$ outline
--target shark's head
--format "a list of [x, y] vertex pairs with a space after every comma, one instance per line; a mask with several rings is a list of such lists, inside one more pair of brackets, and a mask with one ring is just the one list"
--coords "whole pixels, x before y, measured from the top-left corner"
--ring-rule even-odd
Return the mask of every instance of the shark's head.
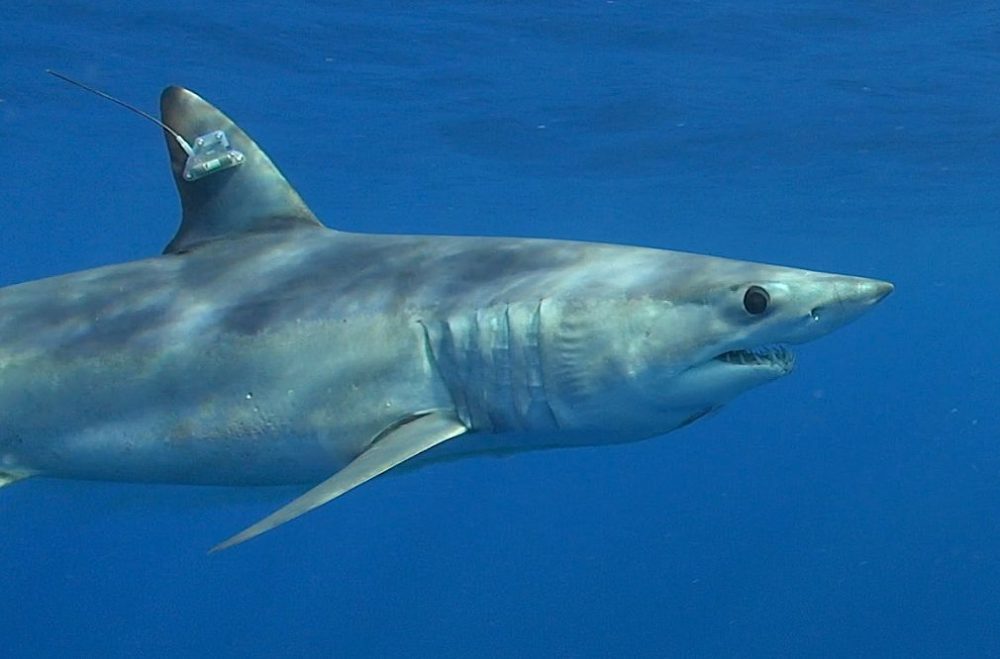
[[559, 326], [552, 335], [551, 361], [555, 372], [562, 374], [554, 408], [561, 426], [630, 429], [639, 434], [660, 434], [708, 414], [744, 391], [791, 373], [796, 358], [789, 345], [803, 343], [828, 333], [860, 316], [894, 289], [885, 281], [668, 252], [672, 271], [679, 274], [663, 285], [644, 287], [644, 293], [617, 300], [553, 305]]

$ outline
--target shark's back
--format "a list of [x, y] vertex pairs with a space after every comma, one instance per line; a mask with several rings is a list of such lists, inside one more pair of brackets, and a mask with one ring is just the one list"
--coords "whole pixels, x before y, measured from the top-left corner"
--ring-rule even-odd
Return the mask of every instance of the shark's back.
[[252, 334], [277, 323], [319, 320], [347, 315], [431, 314], [442, 317], [499, 304], [577, 297], [593, 298], [656, 294], [678, 300], [684, 289], [704, 271], [740, 262], [662, 250], [569, 241], [512, 238], [368, 235], [316, 228], [277, 233], [262, 233], [207, 244], [188, 254], [161, 256], [34, 281], [0, 289], [0, 354], [22, 354], [35, 350], [60, 353], [140, 345], [183, 340], [183, 331]]

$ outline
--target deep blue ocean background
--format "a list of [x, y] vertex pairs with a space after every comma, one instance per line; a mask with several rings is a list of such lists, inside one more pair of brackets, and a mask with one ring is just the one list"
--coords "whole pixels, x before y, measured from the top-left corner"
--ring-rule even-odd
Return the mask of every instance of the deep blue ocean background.
[[352, 231], [541, 236], [649, 245], [889, 279], [897, 292], [856, 323], [800, 350], [796, 374], [743, 396], [719, 414], [663, 438], [639, 444], [456, 462], [370, 483], [333, 504], [234, 550], [206, 556], [209, 547], [297, 495], [301, 488], [247, 490], [32, 480], [0, 491], [0, 637], [5, 657], [70, 656], [339, 657], [1000, 656], [1000, 336], [1000, 6], [995, 2], [509, 2], [140, 2], [0, 2], [0, 283], [8, 284], [160, 253], [180, 217], [160, 131], [149, 123], [42, 73], [56, 68], [156, 113], [159, 90], [169, 83], [191, 87], [228, 113], [262, 145], [327, 225]]

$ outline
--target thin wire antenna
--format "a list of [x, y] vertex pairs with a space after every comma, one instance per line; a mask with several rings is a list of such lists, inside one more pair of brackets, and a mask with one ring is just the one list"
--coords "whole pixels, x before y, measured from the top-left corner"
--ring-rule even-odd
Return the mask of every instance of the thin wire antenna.
[[138, 108], [116, 98], [104, 92], [94, 88], [60, 73], [50, 69], [46, 69], [45, 72], [55, 77], [110, 101], [154, 123], [174, 137], [177, 142], [189, 157], [193, 154], [193, 149], [184, 139], [181, 135], [154, 116]]

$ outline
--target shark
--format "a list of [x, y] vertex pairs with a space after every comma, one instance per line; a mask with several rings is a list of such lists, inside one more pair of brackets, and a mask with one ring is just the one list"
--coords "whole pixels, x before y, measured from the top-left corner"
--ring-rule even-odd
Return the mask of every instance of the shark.
[[470, 456], [637, 441], [662, 435], [713, 413], [739, 394], [789, 374], [795, 362], [791, 346], [823, 336], [865, 313], [894, 289], [885, 281], [645, 247], [530, 238], [365, 234], [325, 228], [260, 147], [225, 114], [190, 90], [171, 85], [161, 93], [161, 119], [182, 211], [179, 228], [161, 255], [0, 288], [0, 487], [32, 477], [244, 486], [304, 484], [304, 494], [213, 548], [225, 549], [297, 518], [387, 471]]

